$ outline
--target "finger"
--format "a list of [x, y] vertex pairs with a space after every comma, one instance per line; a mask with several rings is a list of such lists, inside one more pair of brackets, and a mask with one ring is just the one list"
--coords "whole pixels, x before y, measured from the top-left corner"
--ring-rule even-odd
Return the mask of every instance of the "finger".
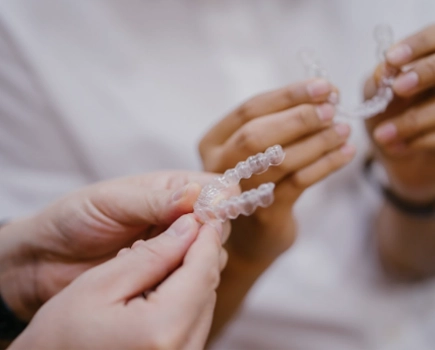
[[208, 301], [211, 294], [216, 288], [219, 282], [220, 277], [219, 264], [221, 248], [221, 239], [219, 233], [210, 225], [206, 224], [200, 230], [198, 237], [192, 245], [184, 258], [183, 265], [165, 280], [157, 289], [155, 293], [149, 294], [148, 303], [157, 307], [161, 306], [162, 304], [166, 305], [168, 310], [164, 316], [166, 318], [168, 327], [172, 325], [176, 325], [181, 333], [184, 333], [191, 328], [197, 318], [202, 312]]
[[435, 54], [426, 57], [421, 59], [414, 63], [411, 69], [405, 72], [398, 75], [394, 81], [393, 86], [394, 92], [398, 95], [404, 97], [409, 97], [417, 94], [430, 88], [435, 86]]
[[435, 51], [435, 25], [431, 25], [423, 30], [403, 40], [388, 50], [386, 57], [388, 63], [398, 68], [415, 60], [423, 57]]
[[323, 79], [312, 79], [307, 81], [296, 83], [286, 87], [259, 95], [249, 100], [243, 104], [233, 112], [223, 119], [213, 128], [207, 134], [200, 143], [200, 151], [205, 148], [208, 144], [217, 145], [224, 142], [236, 131], [244, 124], [258, 117], [288, 109], [297, 105], [307, 103], [317, 103], [326, 102], [329, 95], [334, 89], [330, 83]]
[[154, 225], [168, 225], [182, 215], [193, 211], [193, 204], [194, 204], [201, 190], [201, 186], [196, 183], [191, 183], [175, 190], [155, 190], [145, 187], [132, 186], [130, 183], [122, 182], [115, 186], [108, 187], [103, 185], [96, 188], [89, 198], [91, 202], [98, 212], [102, 214], [102, 217], [112, 221], [129, 226]]
[[350, 145], [344, 145], [344, 146], [329, 153], [324, 156], [312, 164], [298, 171], [288, 179], [294, 187], [301, 190], [305, 189], [331, 174], [350, 162], [353, 158], [356, 152], [355, 146]]
[[433, 131], [420, 137], [409, 143], [408, 146], [410, 149], [417, 150], [430, 150], [435, 151], [435, 130], [431, 130]]
[[282, 164], [277, 167], [271, 167], [265, 174], [260, 177], [254, 177], [249, 180], [250, 187], [256, 187], [259, 182], [278, 182], [292, 173], [297, 171], [307, 166], [316, 161], [332, 150], [345, 143], [350, 134], [350, 127], [346, 124], [337, 124], [308, 137], [290, 146], [285, 147], [286, 156]]
[[411, 108], [406, 109], [402, 114], [395, 118], [384, 121], [379, 126], [375, 128], [373, 135], [374, 140], [380, 145], [386, 145], [393, 142], [404, 141], [408, 139], [417, 137], [420, 134], [435, 127], [435, 98], [424, 102]]
[[119, 257], [124, 255], [130, 252], [130, 248], [124, 248], [122, 249], [118, 252], [117, 257]]
[[232, 166], [239, 161], [259, 152], [264, 152], [267, 148], [276, 144], [286, 145], [323, 128], [330, 125], [335, 113], [334, 107], [330, 104], [312, 105], [308, 104], [304, 104], [287, 110], [258, 118], [244, 125], [231, 136], [221, 149], [221, 152], [228, 155], [227, 157], [221, 157], [227, 162], [224, 167]]
[[134, 243], [130, 251], [119, 256], [115, 259], [113, 259], [93, 270], [90, 279], [90, 284], [95, 288], [101, 289], [105, 294], [109, 294], [115, 300], [126, 300], [139, 294], [148, 289], [152, 288], [160, 282], [182, 262], [184, 257], [190, 246], [197, 236], [200, 224], [194, 219], [193, 215], [185, 215], [180, 218], [163, 233], [156, 237], [147, 241], [138, 241]]

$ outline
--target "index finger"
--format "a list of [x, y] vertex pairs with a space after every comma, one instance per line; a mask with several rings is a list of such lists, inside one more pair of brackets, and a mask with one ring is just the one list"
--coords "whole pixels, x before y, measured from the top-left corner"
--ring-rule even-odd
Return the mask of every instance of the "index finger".
[[435, 24], [430, 26], [429, 26], [415, 34], [401, 41], [388, 50], [386, 57], [388, 63], [399, 69], [402, 65], [407, 64], [415, 60], [423, 57], [435, 51]]
[[306, 81], [300, 82], [272, 91], [261, 94], [247, 101], [222, 120], [206, 134], [201, 143], [204, 144], [222, 144], [237, 130], [243, 125], [253, 119], [269, 114], [281, 111], [305, 103], [318, 103], [326, 101], [333, 90], [333, 86], [327, 81], [323, 79], [311, 79]]

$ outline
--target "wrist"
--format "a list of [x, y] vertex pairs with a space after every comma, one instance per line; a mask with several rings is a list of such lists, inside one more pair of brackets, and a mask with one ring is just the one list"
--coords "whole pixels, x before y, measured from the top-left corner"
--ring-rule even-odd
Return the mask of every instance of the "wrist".
[[28, 309], [29, 297], [34, 294], [35, 283], [34, 278], [34, 262], [31, 245], [26, 238], [33, 228], [32, 219], [23, 219], [11, 222], [5, 225], [0, 228], [0, 295], [7, 306], [20, 320], [29, 320], [31, 316]]
[[368, 179], [382, 194], [387, 203], [400, 212], [411, 216], [424, 218], [425, 217], [433, 217], [435, 214], [435, 197], [429, 190], [422, 191], [418, 186], [414, 186], [405, 185], [400, 181], [391, 176], [381, 163], [376, 162], [375, 159], [370, 157], [365, 160], [364, 171]]

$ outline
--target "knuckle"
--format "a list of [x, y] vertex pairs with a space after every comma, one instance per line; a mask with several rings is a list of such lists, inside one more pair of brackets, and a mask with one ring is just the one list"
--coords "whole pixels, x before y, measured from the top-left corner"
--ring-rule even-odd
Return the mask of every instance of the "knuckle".
[[435, 77], [435, 56], [434, 56], [430, 58], [429, 58], [424, 66], [424, 69], [421, 75], [422, 76], [424, 81], [430, 81], [434, 79]]
[[414, 40], [414, 45], [421, 48], [425, 48], [431, 45], [432, 40], [433, 36], [433, 30], [432, 26], [429, 26], [424, 29], [419, 33], [415, 35]]
[[332, 129], [328, 129], [322, 132], [321, 132], [319, 136], [320, 136], [321, 143], [324, 148], [330, 147], [332, 145], [336, 144], [339, 139], [339, 137], [336, 132]]
[[288, 87], [283, 90], [283, 98], [285, 99], [286, 105], [293, 105], [296, 103], [295, 92], [295, 85], [294, 87], [293, 85]]
[[302, 190], [308, 187], [309, 185], [309, 184], [306, 177], [302, 176], [298, 173], [296, 173], [290, 178], [292, 186], [293, 187], [297, 189]]
[[332, 153], [328, 153], [325, 157], [326, 169], [329, 171], [333, 170], [340, 166], [341, 164], [341, 160], [340, 153], [338, 152], [330, 152]]
[[343, 163], [343, 159], [342, 154], [340, 151], [335, 151], [337, 152], [332, 152], [327, 154], [325, 157], [325, 165], [326, 163], [325, 169], [325, 173], [328, 173], [340, 167]]
[[424, 32], [417, 36], [417, 37], [415, 42], [418, 47], [422, 47], [422, 48], [427, 46], [428, 44], [428, 37]]
[[237, 108], [235, 112], [235, 117], [239, 120], [241, 124], [244, 124], [253, 119], [257, 117], [256, 109], [257, 111], [256, 104], [256, 99], [255, 97], [251, 99], [250, 99]]
[[142, 263], [145, 261], [147, 266], [148, 265], [154, 266], [157, 269], [162, 269], [167, 270], [166, 263], [167, 260], [164, 253], [162, 253], [164, 250], [144, 242], [144, 244], [140, 244], [132, 251], [136, 253], [136, 258], [142, 262], [141, 267], [146, 265]]
[[419, 121], [419, 113], [417, 109], [415, 108], [410, 108], [406, 113], [406, 114], [403, 120], [403, 131], [407, 134], [412, 134], [418, 131], [420, 122]]
[[313, 106], [307, 105], [301, 105], [295, 109], [295, 113], [294, 117], [303, 130], [311, 130], [315, 129], [318, 125], [316, 118], [312, 118], [313, 114], [315, 113], [314, 108]]
[[304, 170], [298, 171], [293, 174], [288, 179], [289, 184], [293, 190], [300, 194], [301, 193], [312, 184], [312, 176], [310, 175], [310, 171], [303, 169]]
[[240, 130], [236, 139], [236, 148], [244, 150], [251, 153], [256, 151], [255, 150], [259, 148], [260, 139], [258, 136], [257, 131], [256, 124], [251, 122], [244, 125]]

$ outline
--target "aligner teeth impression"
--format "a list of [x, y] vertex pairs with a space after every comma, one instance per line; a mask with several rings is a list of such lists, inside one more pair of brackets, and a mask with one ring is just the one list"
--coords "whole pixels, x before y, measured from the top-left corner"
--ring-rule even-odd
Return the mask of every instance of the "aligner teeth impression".
[[216, 178], [209, 184], [204, 186], [194, 206], [194, 212], [204, 223], [215, 218], [223, 222], [229, 219], [235, 219], [241, 214], [246, 215], [250, 215], [259, 207], [266, 207], [271, 205], [274, 199], [273, 192], [275, 187], [274, 183], [268, 183], [260, 185], [257, 189], [253, 189], [245, 192], [240, 195], [225, 199], [217, 200], [224, 190], [239, 183], [241, 179], [248, 179], [254, 174], [260, 174], [265, 172], [271, 166], [278, 166], [284, 160], [285, 154], [280, 145], [276, 145], [267, 149], [266, 152], [251, 156], [245, 161], [240, 162], [232, 169], [228, 169], [223, 175]]

